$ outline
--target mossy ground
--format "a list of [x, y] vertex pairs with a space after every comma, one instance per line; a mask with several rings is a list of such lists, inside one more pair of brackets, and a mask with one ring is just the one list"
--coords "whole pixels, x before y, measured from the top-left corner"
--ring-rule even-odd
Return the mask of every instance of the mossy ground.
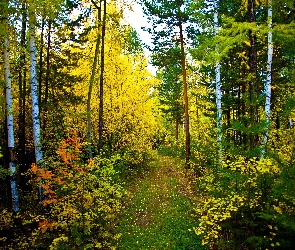
[[192, 196], [192, 192], [188, 189], [187, 180], [184, 173], [183, 167], [184, 163], [180, 160], [171, 157], [158, 155], [147, 170], [132, 181], [129, 186], [130, 195], [126, 201], [126, 207], [121, 215], [116, 232], [122, 234], [117, 244], [117, 249], [167, 249], [171, 250], [182, 249], [204, 249], [201, 245], [200, 240], [191, 229], [196, 225], [196, 221], [192, 216], [193, 201]]

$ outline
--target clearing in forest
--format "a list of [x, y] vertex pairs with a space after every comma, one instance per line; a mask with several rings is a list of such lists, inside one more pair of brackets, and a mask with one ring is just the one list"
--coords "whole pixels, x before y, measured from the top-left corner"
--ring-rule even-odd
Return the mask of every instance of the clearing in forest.
[[183, 169], [184, 162], [182, 162], [177, 159], [166, 156], [157, 156], [147, 171], [136, 177], [134, 181], [129, 185], [130, 196], [126, 202], [126, 207], [122, 214], [118, 225], [117, 232], [122, 234], [118, 244], [118, 249], [167, 249], [171, 250], [182, 249], [203, 249], [199, 239], [194, 232], [189, 230], [194, 226], [196, 226], [196, 222], [192, 215], [193, 202], [191, 198], [191, 194]]

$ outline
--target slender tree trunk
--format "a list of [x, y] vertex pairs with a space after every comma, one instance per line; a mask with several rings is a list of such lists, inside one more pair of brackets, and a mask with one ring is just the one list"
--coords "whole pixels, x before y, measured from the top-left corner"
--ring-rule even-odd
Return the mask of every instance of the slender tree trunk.
[[102, 34], [101, 54], [101, 63], [100, 82], [100, 89], [99, 96], [100, 100], [99, 107], [99, 143], [98, 147], [99, 151], [102, 149], [103, 145], [103, 105], [104, 107], [103, 100], [104, 94], [103, 90], [104, 84], [104, 66], [105, 42], [106, 21], [106, 0], [104, 0], [103, 3], [104, 7], [103, 12]]
[[178, 122], [179, 118], [178, 120], [178, 115], [176, 115], [176, 119], [175, 120], [176, 124], [174, 125], [176, 125], [175, 129], [176, 129], [175, 133], [176, 141], [178, 141], [179, 135], [179, 120]]
[[51, 26], [52, 22], [49, 18], [48, 24], [48, 28], [47, 43], [46, 66], [46, 70], [45, 87], [44, 102], [45, 110], [47, 105], [49, 94], [49, 85], [50, 67], [50, 57], [51, 39]]
[[97, 10], [98, 11], [97, 22], [98, 27], [97, 30], [97, 35], [95, 52], [91, 75], [90, 80], [88, 93], [87, 106], [87, 134], [88, 142], [89, 158], [93, 158], [92, 149], [91, 129], [91, 98], [93, 85], [94, 79], [96, 72], [96, 67], [97, 69], [99, 50], [101, 37], [100, 32], [101, 12], [101, 4]]
[[7, 128], [8, 146], [10, 157], [9, 163], [10, 175], [10, 180], [12, 200], [12, 208], [14, 212], [18, 212], [19, 210], [18, 192], [17, 187], [15, 174], [16, 170], [15, 158], [14, 147], [14, 125], [13, 120], [12, 97], [12, 91], [10, 71], [9, 52], [9, 38], [5, 36], [4, 49], [4, 66], [6, 86], [6, 100], [7, 122]]
[[19, 76], [19, 128], [19, 132], [18, 136], [19, 140], [19, 155], [18, 159], [19, 163], [19, 166], [22, 170], [23, 166], [25, 157], [25, 142], [26, 138], [25, 127], [25, 117], [26, 113], [25, 111], [26, 105], [25, 107], [26, 101], [25, 103], [26, 95], [26, 71], [25, 67], [26, 59], [25, 51], [26, 29], [27, 22], [26, 19], [27, 18], [26, 9], [25, 5], [23, 3], [22, 8], [22, 24], [21, 43], [20, 41], [21, 49], [20, 63]]
[[39, 65], [39, 96], [39, 102], [41, 105], [42, 98], [41, 100], [42, 90], [42, 83], [43, 67], [43, 51], [44, 35], [44, 31], [45, 19], [43, 16], [42, 20], [41, 29], [41, 35], [40, 48]]
[[272, 73], [272, 66], [273, 50], [272, 29], [272, 0], [268, 0], [268, 29], [269, 27], [268, 36], [268, 52], [267, 69], [267, 73], [265, 86], [265, 90], [264, 90], [266, 97], [265, 106], [266, 122], [267, 126], [265, 135], [264, 136], [262, 153], [262, 157], [264, 157], [265, 151], [265, 146], [268, 140], [268, 133], [270, 120], [271, 104], [271, 93]]
[[[41, 134], [40, 127], [39, 106], [38, 97], [38, 85], [37, 81], [36, 62], [36, 56], [35, 31], [35, 23], [36, 19], [34, 15], [34, 14], [31, 13], [29, 25], [30, 29], [30, 84], [31, 88], [32, 110], [33, 132], [34, 139], [35, 155], [36, 163], [38, 167], [42, 167], [41, 161], [43, 157], [42, 148]], [[41, 203], [44, 199], [43, 189], [39, 186], [39, 197]]]
[[[217, 119], [217, 135], [218, 155], [219, 161], [221, 161], [222, 157], [222, 99], [221, 80], [221, 66], [219, 62], [220, 61], [217, 61], [215, 67], [215, 73], [216, 91], [216, 95]], [[214, 0], [214, 29], [215, 33], [217, 33], [219, 28], [218, 13], [218, 6], [219, 8], [218, 0]]]
[[[249, 32], [250, 45], [249, 58], [249, 65], [251, 77], [249, 90], [250, 94], [250, 113], [251, 121], [252, 125], [253, 125], [258, 122], [258, 110], [256, 102], [258, 97], [258, 91], [257, 66], [257, 39], [255, 33], [254, 35], [251, 29]], [[248, 0], [248, 4], [249, 18], [250, 23], [256, 22], [256, 12], [255, 14], [256, 9], [255, 0]], [[258, 145], [258, 135], [257, 133], [252, 136], [250, 136], [250, 148], [253, 148]]]
[[183, 32], [182, 21], [180, 15], [180, 2], [178, 5], [179, 21], [180, 39], [181, 51], [182, 71], [183, 83], [184, 91], [184, 95], [185, 115], [185, 124], [186, 144], [186, 162], [185, 167], [188, 168], [190, 167], [190, 141], [189, 122], [188, 102], [188, 90], [187, 83], [185, 58], [184, 45]]

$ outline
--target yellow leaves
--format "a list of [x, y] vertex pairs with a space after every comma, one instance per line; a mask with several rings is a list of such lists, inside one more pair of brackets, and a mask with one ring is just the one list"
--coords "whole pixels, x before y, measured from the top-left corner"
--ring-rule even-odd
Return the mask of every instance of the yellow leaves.
[[274, 209], [277, 213], [282, 214], [283, 212], [281, 208], [274, 205], [273, 206]]
[[0, 216], [0, 230], [2, 231], [3, 229], [7, 229], [13, 225], [13, 213], [8, 211], [9, 210], [5, 209], [1, 211]]

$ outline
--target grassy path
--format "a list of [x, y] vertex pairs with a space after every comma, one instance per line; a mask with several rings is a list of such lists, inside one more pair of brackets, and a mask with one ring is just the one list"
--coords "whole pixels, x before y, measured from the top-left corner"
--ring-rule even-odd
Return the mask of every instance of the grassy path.
[[200, 239], [189, 229], [195, 226], [194, 220], [191, 216], [192, 212], [192, 206], [190, 196], [190, 192], [187, 188], [185, 176], [182, 171], [182, 163], [170, 157], [164, 156], [159, 156], [152, 164], [151, 168], [142, 176], [136, 178], [130, 188], [131, 195], [126, 203], [126, 207], [120, 218], [120, 222], [117, 229], [122, 235], [118, 243], [117, 249], [165, 249], [169, 250], [192, 249], [203, 249], [200, 243]]

